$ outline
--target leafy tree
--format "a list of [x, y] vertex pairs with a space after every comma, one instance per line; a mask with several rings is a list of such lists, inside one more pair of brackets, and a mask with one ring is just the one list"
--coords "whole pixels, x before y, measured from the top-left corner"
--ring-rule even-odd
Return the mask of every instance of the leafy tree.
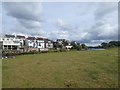
[[70, 43], [69, 42], [65, 40], [62, 42], [63, 46], [66, 46]]
[[82, 49], [83, 49], [87, 50], [88, 48], [85, 44], [81, 44]]
[[73, 49], [80, 50], [82, 49], [82, 45], [81, 47], [80, 43], [78, 43], [74, 41], [72, 42], [71, 43], [72, 47], [73, 45]]
[[101, 44], [102, 48], [108, 48], [108, 43], [104, 42], [102, 43]]
[[109, 48], [110, 47], [120, 46], [120, 41], [111, 41], [107, 44], [109, 44]]
[[82, 46], [81, 45], [77, 45], [77, 49], [78, 51], [82, 49]]
[[74, 41], [72, 41], [71, 44], [73, 47], [73, 49], [77, 49], [77, 45], [78, 46], [76, 42]]
[[119, 47], [120, 45], [120, 41], [111, 41], [108, 43], [105, 42], [101, 43], [102, 48], [108, 48], [115, 47]]

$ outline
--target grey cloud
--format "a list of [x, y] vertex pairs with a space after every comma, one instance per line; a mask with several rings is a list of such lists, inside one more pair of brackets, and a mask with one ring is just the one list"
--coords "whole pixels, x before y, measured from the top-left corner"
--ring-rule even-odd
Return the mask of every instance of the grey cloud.
[[[100, 3], [98, 7], [94, 13], [95, 21], [93, 25], [94, 26], [90, 26], [92, 27], [88, 29], [90, 30], [87, 30], [90, 35], [89, 40], [84, 40], [90, 43], [99, 43], [97, 42], [101, 43], [103, 41], [118, 40], [118, 29], [117, 22], [113, 24], [112, 24], [109, 22], [108, 22], [110, 18], [107, 17], [111, 15], [109, 14], [115, 14], [113, 13], [117, 11], [117, 3]], [[113, 18], [115, 17], [110, 17]], [[117, 15], [116, 16], [117, 18]]]
[[[84, 31], [80, 29], [76, 26], [71, 24], [71, 23], [68, 23], [61, 19], [58, 19], [57, 24], [56, 24], [58, 29], [57, 30], [58, 30], [58, 32], [60, 32], [60, 33], [54, 33], [54, 34], [59, 34], [57, 35], [60, 38], [60, 35], [61, 35], [61, 38], [65, 38], [66, 40], [67, 38], [73, 41], [74, 40], [74, 41], [83, 41], [83, 40], [86, 40], [87, 41], [89, 38], [90, 35], [87, 31]], [[62, 33], [64, 30], [66, 33]], [[62, 35], [64, 36], [62, 37]], [[61, 34], [63, 34], [61, 35]], [[61, 34], [60, 33], [61, 33]]]
[[[72, 28], [74, 27], [75, 27], [75, 26], [68, 24], [62, 24], [58, 25], [59, 27], [59, 32], [61, 32], [61, 30], [67, 31], [68, 33], [67, 32], [67, 37], [71, 40], [80, 41], [78, 42], [87, 43], [97, 43], [106, 40], [106, 41], [109, 40], [117, 40], [118, 36], [117, 38], [118, 32], [118, 28], [117, 30], [118, 26], [116, 24], [114, 25], [113, 26], [106, 22], [106, 20], [102, 19], [103, 20], [96, 21], [92, 27], [87, 30], [83, 30], [79, 29], [81, 27], [77, 28]], [[62, 19], [62, 23], [66, 23], [63, 21]], [[62, 28], [64, 29], [61, 29]]]
[[94, 26], [90, 28], [89, 32], [91, 35], [90, 39], [93, 40], [117, 40], [118, 32], [118, 28], [117, 30], [118, 26], [116, 25], [111, 26], [109, 23], [106, 23], [102, 21], [103, 22], [99, 21], [95, 23]]
[[21, 24], [22, 25], [27, 28], [30, 29], [34, 29], [39, 28], [39, 30], [42, 26], [40, 22], [36, 21], [26, 20], [20, 19], [18, 20]]
[[[101, 42], [105, 40], [116, 40], [117, 38], [117, 25], [114, 24], [112, 25], [104, 20], [105, 18], [108, 19], [107, 16], [108, 15], [112, 13], [114, 14], [114, 13], [117, 9], [116, 2], [115, 4], [111, 3], [105, 4], [97, 4], [99, 5], [95, 12], [93, 13], [95, 18], [94, 25], [87, 29], [85, 27], [84, 30], [80, 27], [73, 24], [74, 22], [73, 23], [65, 22], [64, 20], [60, 19], [58, 19], [55, 25], [58, 31], [54, 30], [56, 31], [51, 30], [53, 31], [46, 33], [46, 32], [42, 30], [42, 23], [44, 20], [42, 15], [42, 11], [41, 4], [39, 3], [35, 3], [31, 2], [33, 3], [4, 3], [3, 6], [7, 13], [10, 17], [15, 18], [20, 25], [14, 27], [17, 27], [11, 30], [14, 32], [23, 33], [24, 33], [35, 36], [37, 35], [42, 36], [49, 36], [47, 37], [53, 39], [60, 38], [64, 38], [77, 41], [83, 43], [97, 43]], [[91, 7], [94, 8], [94, 7], [95, 6]], [[113, 16], [112, 18], [114, 18]]]
[[[25, 32], [26, 34], [35, 35], [41, 35], [41, 33], [43, 33], [42, 27], [43, 17], [42, 12], [42, 8], [41, 3], [36, 3], [30, 2], [32, 3], [28, 2], [30, 3], [22, 2], [15, 2], [17, 3], [13, 2], [5, 2], [7, 3], [3, 3], [3, 7], [6, 12], [6, 14], [10, 16], [11, 18], [15, 18], [17, 20], [15, 21], [19, 23], [19, 25], [15, 26], [12, 31], [17, 31], [15, 32], [21, 33]], [[20, 28], [20, 29], [18, 28], [19, 26]]]
[[56, 25], [57, 29], [62, 30], [63, 30], [67, 31], [65, 30], [70, 31], [75, 30], [79, 27], [76, 27], [76, 26], [64, 21], [65, 20], [59, 19], [58, 19], [56, 23]]
[[33, 3], [21, 2], [16, 3], [18, 2], [14, 3], [16, 2], [6, 2], [4, 3], [3, 4], [3, 8], [5, 8], [7, 12], [7, 14], [15, 18], [19, 19], [30, 20], [37, 21], [41, 21], [42, 20], [41, 15], [42, 15], [42, 11], [41, 4], [39, 3], [35, 3], [31, 2]]
[[68, 31], [53, 31], [49, 33], [48, 36], [49, 38], [54, 40], [58, 38], [67, 39], [69, 39], [69, 35]]
[[95, 12], [95, 19], [98, 20], [99, 20], [103, 18], [107, 15], [113, 12], [117, 11], [118, 5], [117, 7], [117, 2], [115, 3], [100, 3], [98, 6], [98, 7]]
[[100, 43], [104, 41], [115, 40], [117, 40], [118, 33], [117, 28], [117, 22], [114, 24], [110, 24], [109, 20], [108, 19], [110, 18], [106, 17], [110, 15], [110, 14], [114, 14], [115, 11], [117, 11], [117, 3], [97, 3], [98, 7], [94, 13], [93, 14], [95, 18], [94, 24], [89, 28], [88, 29], [84, 28], [84, 30], [79, 27], [76, 26], [71, 23], [67, 22], [63, 21], [65, 20], [59, 19], [58, 18], [57, 22], [56, 26], [58, 31], [59, 32], [55, 32], [51, 34], [56, 37], [53, 38], [58, 38], [60, 37], [60, 33], [57, 33], [60, 32], [64, 31], [68, 32], [63, 35], [64, 36], [65, 36], [71, 40], [73, 40], [83, 43]]

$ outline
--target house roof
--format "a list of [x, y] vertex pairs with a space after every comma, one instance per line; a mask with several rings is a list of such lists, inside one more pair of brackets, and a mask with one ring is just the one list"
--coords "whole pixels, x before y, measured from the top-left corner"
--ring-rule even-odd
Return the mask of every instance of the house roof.
[[65, 41], [65, 39], [57, 39], [57, 41]]
[[42, 38], [36, 38], [36, 40], [45, 40]]
[[25, 36], [18, 35], [15, 37], [21, 38], [25, 38]]
[[52, 40], [48, 39], [48, 41], [54, 42]]
[[28, 37], [27, 39], [31, 40], [35, 40], [35, 37]]
[[14, 35], [10, 35], [6, 34], [5, 37], [10, 37], [14, 38], [16, 36]]
[[53, 42], [53, 41], [47, 38], [45, 38], [43, 39], [47, 42], [49, 41]]

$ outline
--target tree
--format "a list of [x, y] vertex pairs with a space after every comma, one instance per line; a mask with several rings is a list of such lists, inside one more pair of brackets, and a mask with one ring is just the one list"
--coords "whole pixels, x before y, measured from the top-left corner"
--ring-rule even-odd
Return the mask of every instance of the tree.
[[78, 46], [76, 42], [74, 41], [72, 41], [71, 44], [73, 47], [73, 49], [77, 49], [77, 45]]
[[68, 41], [65, 40], [62, 42], [63, 46], [67, 46], [69, 44]]
[[88, 49], [86, 45], [85, 44], [81, 44], [82, 49], [83, 49], [87, 50]]
[[82, 46], [81, 45], [77, 45], [77, 49], [78, 51], [82, 49]]
[[106, 48], [104, 49], [108, 48], [108, 43], [104, 42], [102, 43], [101, 44], [102, 48]]
[[71, 44], [73, 47], [73, 49], [80, 50], [82, 49], [81, 45], [79, 45], [81, 44], [74, 41], [72, 41]]
[[111, 47], [119, 46], [120, 41], [111, 41], [108, 43], [110, 48]]

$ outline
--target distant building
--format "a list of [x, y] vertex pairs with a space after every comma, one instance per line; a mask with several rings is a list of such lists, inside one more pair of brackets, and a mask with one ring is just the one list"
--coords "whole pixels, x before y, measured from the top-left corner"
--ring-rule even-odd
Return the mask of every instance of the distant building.
[[64, 39], [57, 39], [57, 42], [60, 44], [64, 44], [62, 43], [67, 40]]
[[3, 44], [2, 48], [3, 46], [3, 50], [19, 50], [20, 43], [18, 39], [14, 37], [16, 36], [13, 35], [5, 35], [5, 36], [0, 38], [0, 40]]
[[0, 38], [0, 42], [3, 44], [1, 46], [4, 51], [13, 50], [24, 52], [35, 51], [47, 51], [54, 48], [57, 49], [71, 49], [72, 47], [71, 42], [67, 41], [69, 40], [63, 39], [57, 39], [56, 42], [54, 42], [51, 40], [47, 38], [43, 38], [37, 37], [38, 38], [34, 37], [30, 37], [30, 36], [26, 38], [25, 36], [18, 35], [14, 36], [16, 35], [5, 35], [5, 36]]
[[43, 39], [45, 40], [46, 48], [50, 49], [53, 48], [53, 41], [49, 39]]
[[30, 50], [43, 51], [47, 51], [52, 48], [53, 48], [53, 44], [51, 40], [44, 38], [37, 38], [33, 37], [29, 37], [27, 38], [26, 39], [26, 45], [28, 48], [28, 52]]
[[28, 37], [27, 39], [26, 37], [25, 44], [28, 48], [35, 48], [35, 45], [36, 41], [35, 37]]
[[17, 35], [16, 38], [20, 43], [19, 50], [20, 48], [20, 51], [24, 52], [26, 47], [25, 46], [25, 36]]
[[48, 51], [48, 50], [53, 48], [53, 44], [52, 40], [50, 40], [46, 38], [38, 38], [36, 39], [37, 45], [37, 49], [38, 47], [40, 51]]
[[54, 41], [54, 46], [55, 48], [59, 48], [60, 50], [60, 48], [65, 49], [70, 49], [74, 46], [72, 46], [70, 41], [65, 39], [57, 39], [55, 43]]
[[37, 49], [38, 47], [39, 51], [48, 51], [48, 48], [46, 48], [46, 43], [44, 38], [38, 38], [36, 39], [37, 45]]
[[0, 50], [2, 50], [3, 43], [4, 42], [0, 41]]
[[68, 45], [67, 44], [66, 49], [71, 49], [73, 46], [72, 45]]
[[2, 49], [3, 43], [4, 42], [0, 41], [0, 60], [2, 57]]

